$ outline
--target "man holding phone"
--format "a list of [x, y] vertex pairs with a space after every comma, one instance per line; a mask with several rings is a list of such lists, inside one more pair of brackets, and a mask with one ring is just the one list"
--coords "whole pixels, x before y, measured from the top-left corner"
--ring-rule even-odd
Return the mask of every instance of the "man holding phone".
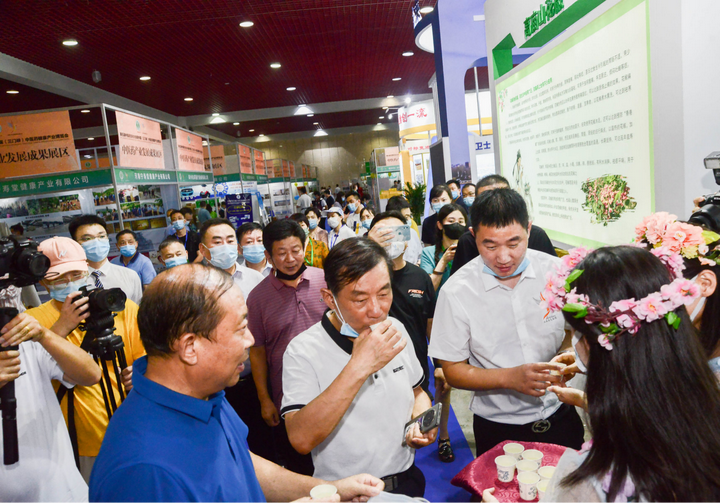
[[382, 246], [369, 239], [352, 239], [339, 243], [329, 254], [325, 263], [325, 278], [328, 287], [321, 290], [324, 302], [331, 309], [324, 314], [321, 321], [293, 339], [288, 346], [283, 358], [283, 397], [281, 413], [284, 417], [291, 445], [302, 454], [312, 452], [316, 478], [334, 480], [336, 474], [355, 473], [360, 469], [384, 480], [386, 491], [416, 497], [424, 495], [425, 478], [414, 462], [414, 449], [433, 444], [437, 431], [436, 427], [424, 433], [416, 424], [406, 432], [405, 425], [432, 407], [430, 400], [421, 387], [424, 378], [423, 371], [413, 349], [413, 344], [403, 325], [388, 315], [393, 299], [391, 281], [393, 266]]

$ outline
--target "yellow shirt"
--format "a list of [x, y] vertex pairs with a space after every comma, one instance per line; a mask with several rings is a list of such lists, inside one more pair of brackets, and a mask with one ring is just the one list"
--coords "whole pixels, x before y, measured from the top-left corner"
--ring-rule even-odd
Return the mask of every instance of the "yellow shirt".
[[306, 265], [323, 269], [324, 265], [324, 262], [329, 252], [327, 245], [324, 242], [308, 237], [308, 243], [306, 247], [305, 262]]
[[[101, 389], [99, 383], [90, 387], [76, 386], [74, 391], [75, 423], [78, 441], [79, 455], [91, 457], [98, 455], [105, 432], [109, 422]], [[146, 353], [140, 339], [137, 321], [138, 305], [128, 299], [124, 310], [115, 317], [115, 335], [121, 336], [124, 343], [125, 356], [128, 366]], [[49, 329], [60, 318], [60, 311], [52, 300], [36, 308], [27, 310], [27, 314], [36, 318], [41, 325]], [[68, 335], [67, 340], [79, 347], [86, 333], [76, 329]], [[111, 362], [107, 362], [113, 391], [116, 398], [116, 403], [120, 403], [116, 379]], [[62, 400], [61, 407], [67, 423], [67, 397]]]

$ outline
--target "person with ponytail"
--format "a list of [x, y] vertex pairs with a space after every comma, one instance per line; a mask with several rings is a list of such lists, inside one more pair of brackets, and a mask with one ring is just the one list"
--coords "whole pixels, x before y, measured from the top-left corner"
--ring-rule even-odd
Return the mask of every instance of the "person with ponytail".
[[429, 274], [437, 293], [449, 277], [458, 240], [467, 231], [467, 213], [463, 207], [455, 203], [445, 204], [437, 213], [435, 245], [426, 247], [422, 250], [420, 267]]

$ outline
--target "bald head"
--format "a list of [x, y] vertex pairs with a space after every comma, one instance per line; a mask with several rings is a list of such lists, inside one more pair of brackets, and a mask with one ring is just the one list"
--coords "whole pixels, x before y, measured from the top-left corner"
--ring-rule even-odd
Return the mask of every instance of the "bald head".
[[217, 268], [198, 264], [186, 264], [164, 271], [154, 279], [144, 292], [138, 315], [138, 323], [141, 339], [149, 357], [172, 355], [174, 343], [185, 333], [192, 333], [207, 339], [224, 318], [226, 309], [220, 299], [233, 289], [242, 301], [242, 295], [229, 274]]

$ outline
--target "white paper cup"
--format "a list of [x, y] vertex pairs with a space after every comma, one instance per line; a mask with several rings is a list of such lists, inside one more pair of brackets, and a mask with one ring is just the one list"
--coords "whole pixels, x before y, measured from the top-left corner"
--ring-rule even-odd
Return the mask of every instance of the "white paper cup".
[[518, 443], [508, 443], [503, 446], [503, 448], [505, 455], [511, 456], [516, 459], [520, 459], [520, 455], [524, 450], [524, 446]]
[[529, 472], [534, 473], [538, 471], [539, 465], [536, 461], [522, 460], [517, 462], [516, 466], [518, 473], [525, 472]]
[[338, 490], [334, 485], [326, 484], [321, 484], [323, 485], [318, 485], [312, 488], [310, 495], [313, 500], [326, 500], [330, 498], [336, 494]]
[[549, 480], [545, 479], [541, 479], [537, 484], [538, 498], [541, 499], [543, 498], [547, 489], [548, 483], [549, 485]]
[[543, 458], [543, 454], [541, 451], [534, 449], [529, 449], [522, 452], [522, 460], [535, 461], [540, 465]]
[[534, 500], [537, 496], [537, 485], [540, 480], [539, 474], [532, 472], [520, 472], [518, 475], [518, 480], [520, 496], [522, 500], [529, 501]]
[[542, 478], [540, 479], [550, 480], [552, 477], [554, 473], [556, 468], [552, 466], [544, 466], [540, 468], [539, 468], [537, 473]]
[[505, 483], [512, 482], [514, 477], [515, 470], [515, 466], [517, 461], [513, 456], [503, 455], [495, 458], [495, 464], [496, 462], [498, 480]]

